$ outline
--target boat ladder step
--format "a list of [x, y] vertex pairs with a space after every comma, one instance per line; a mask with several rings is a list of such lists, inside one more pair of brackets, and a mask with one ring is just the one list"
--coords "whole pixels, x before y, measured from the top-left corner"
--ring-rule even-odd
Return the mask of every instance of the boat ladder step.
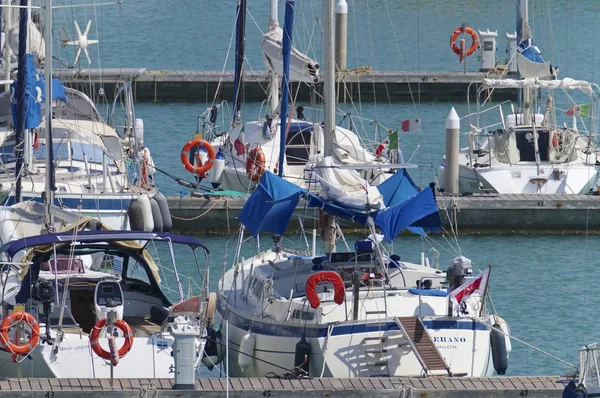
[[415, 316], [401, 317], [396, 318], [396, 323], [419, 361], [425, 372], [433, 370], [446, 370], [450, 375], [450, 368], [445, 362], [442, 356], [431, 339], [423, 323], [419, 317]]
[[386, 341], [388, 337], [386, 336], [380, 336], [378, 337], [367, 337], [363, 338], [362, 343], [363, 345], [368, 342], [382, 342], [382, 343]]
[[373, 349], [365, 349], [364, 352], [368, 354], [383, 354], [387, 353], [387, 349], [383, 348], [377, 348]]
[[380, 361], [367, 362], [366, 365], [369, 366], [388, 366], [388, 361], [386, 360], [378, 360]]

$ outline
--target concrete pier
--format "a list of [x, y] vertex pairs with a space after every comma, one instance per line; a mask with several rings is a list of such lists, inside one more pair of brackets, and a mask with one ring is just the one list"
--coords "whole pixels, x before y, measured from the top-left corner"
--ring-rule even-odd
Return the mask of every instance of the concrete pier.
[[[212, 102], [219, 83], [220, 90], [217, 100], [229, 99], [233, 98], [233, 72], [183, 70], [179, 71], [153, 70], [142, 68], [107, 68], [105, 69], [86, 69], [79, 71], [72, 69], [54, 71], [55, 76], [61, 78], [65, 85], [97, 93], [101, 87], [109, 100], [114, 94], [115, 83], [130, 78], [134, 83], [135, 101], [189, 101]], [[372, 71], [367, 68], [357, 70], [338, 72], [336, 86], [340, 102], [360, 99], [364, 101], [409, 101], [413, 98], [420, 101], [435, 100], [466, 100], [468, 84], [481, 81], [487, 74], [480, 72], [412, 72], [394, 71], [386, 72]], [[243, 97], [247, 101], [264, 101], [267, 97], [267, 73], [262, 71], [244, 73]], [[298, 101], [309, 101], [310, 92], [307, 85], [291, 81], [292, 93], [298, 90]], [[494, 94], [494, 99], [513, 98], [516, 92], [509, 90], [501, 90]], [[471, 95], [475, 94], [475, 87], [471, 88]], [[322, 92], [322, 82], [317, 89]]]
[[[453, 228], [460, 234], [524, 234], [528, 233], [545, 234], [571, 234], [600, 233], [600, 195], [555, 195], [483, 194], [466, 196], [437, 195], [436, 198], [444, 228], [449, 231]], [[228, 233], [235, 232], [239, 226], [237, 217], [245, 202], [245, 198], [224, 196], [220, 197], [182, 197], [172, 196], [167, 198], [172, 216], [174, 230], [186, 233]], [[299, 230], [299, 216], [307, 231], [318, 227], [318, 210], [305, 208], [302, 200], [288, 226], [291, 231]], [[357, 224], [341, 221], [345, 231], [363, 233], [363, 229], [358, 229]]]
[[11, 397], [53, 398], [86, 396], [90, 398], [160, 397], [164, 398], [177, 397], [221, 397], [227, 394], [231, 397], [279, 397], [288, 396], [313, 398], [322, 397], [388, 397], [403, 398], [434, 397], [438, 398], [453, 397], [477, 398], [482, 397], [525, 397], [529, 398], [546, 397], [561, 397], [564, 386], [557, 377], [546, 376], [534, 377], [468, 378], [402, 378], [396, 377], [384, 378], [314, 379], [258, 378], [208, 378], [196, 379], [196, 390], [172, 390], [173, 379], [115, 379], [112, 388], [108, 379], [7, 379], [0, 381], [0, 398]]

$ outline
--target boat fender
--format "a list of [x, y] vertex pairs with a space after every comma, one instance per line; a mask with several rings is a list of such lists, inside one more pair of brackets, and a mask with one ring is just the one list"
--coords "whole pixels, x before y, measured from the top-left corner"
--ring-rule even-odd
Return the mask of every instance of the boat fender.
[[504, 334], [497, 331], [502, 331], [502, 327], [498, 324], [494, 324], [490, 335], [493, 364], [497, 374], [500, 375], [504, 375], [508, 367], [508, 356], [505, 338]]
[[309, 373], [309, 369], [311, 350], [311, 346], [310, 344], [303, 335], [299, 342], [296, 344], [295, 351], [294, 368], [299, 368], [306, 372], [307, 376]]
[[211, 372], [215, 365], [218, 365], [222, 361], [223, 357], [220, 355], [222, 352], [221, 346], [223, 345], [221, 332], [213, 329], [209, 327], [207, 330], [207, 337], [203, 355], [202, 362]]
[[129, 206], [127, 211], [129, 220], [130, 228], [133, 231], [140, 231], [144, 230], [144, 226], [143, 213], [142, 206], [140, 202], [137, 198], [133, 198]]
[[154, 225], [153, 232], [162, 232], [163, 230], [163, 221], [159, 205], [155, 198], [150, 198], [151, 211], [152, 215], [153, 223]]
[[210, 328], [214, 327], [214, 318], [216, 310], [217, 298], [217, 296], [215, 292], [211, 292], [208, 297], [208, 301], [206, 309], [206, 326]]
[[138, 200], [141, 204], [143, 220], [144, 228], [143, 226], [143, 231], [151, 232], [154, 228], [154, 224], [152, 214], [152, 210], [149, 197], [145, 194], [138, 195]]
[[243, 373], [252, 365], [253, 361], [254, 352], [255, 344], [255, 335], [248, 331], [242, 338], [240, 344], [240, 351], [238, 355], [238, 365]]
[[162, 229], [163, 232], [170, 232], [172, 228], [172, 220], [167, 200], [165, 196], [161, 192], [157, 192], [154, 197], [158, 204], [161, 212], [163, 228]]
[[222, 177], [225, 165], [224, 154], [219, 150], [214, 161], [214, 165], [210, 172], [210, 181], [212, 185], [215, 189], [219, 187]]

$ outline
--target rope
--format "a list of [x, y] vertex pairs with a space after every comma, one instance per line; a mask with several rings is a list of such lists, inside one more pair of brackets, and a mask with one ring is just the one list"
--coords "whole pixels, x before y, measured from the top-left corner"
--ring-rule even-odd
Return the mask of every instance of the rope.
[[218, 199], [212, 206], [203, 213], [197, 216], [190, 218], [184, 218], [171, 215], [172, 218], [183, 221], [192, 221], [198, 219], [202, 217], [212, 210], [222, 199]]
[[526, 346], [533, 349], [538, 352], [558, 361], [564, 364], [573, 368], [577, 368], [578, 367], [553, 355], [534, 346], [520, 339], [506, 333], [501, 330], [497, 329], [478, 318], [470, 318], [474, 321], [479, 323], [483, 325], [489, 329], [499, 333], [516, 341], [521, 343]]

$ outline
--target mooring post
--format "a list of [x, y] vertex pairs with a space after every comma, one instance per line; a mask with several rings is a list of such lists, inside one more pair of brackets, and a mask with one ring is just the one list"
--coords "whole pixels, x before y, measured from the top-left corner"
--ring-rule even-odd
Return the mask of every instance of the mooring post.
[[458, 194], [459, 184], [459, 158], [460, 122], [458, 115], [453, 107], [452, 107], [446, 119], [446, 152], [445, 185], [445, 192], [454, 195]]

